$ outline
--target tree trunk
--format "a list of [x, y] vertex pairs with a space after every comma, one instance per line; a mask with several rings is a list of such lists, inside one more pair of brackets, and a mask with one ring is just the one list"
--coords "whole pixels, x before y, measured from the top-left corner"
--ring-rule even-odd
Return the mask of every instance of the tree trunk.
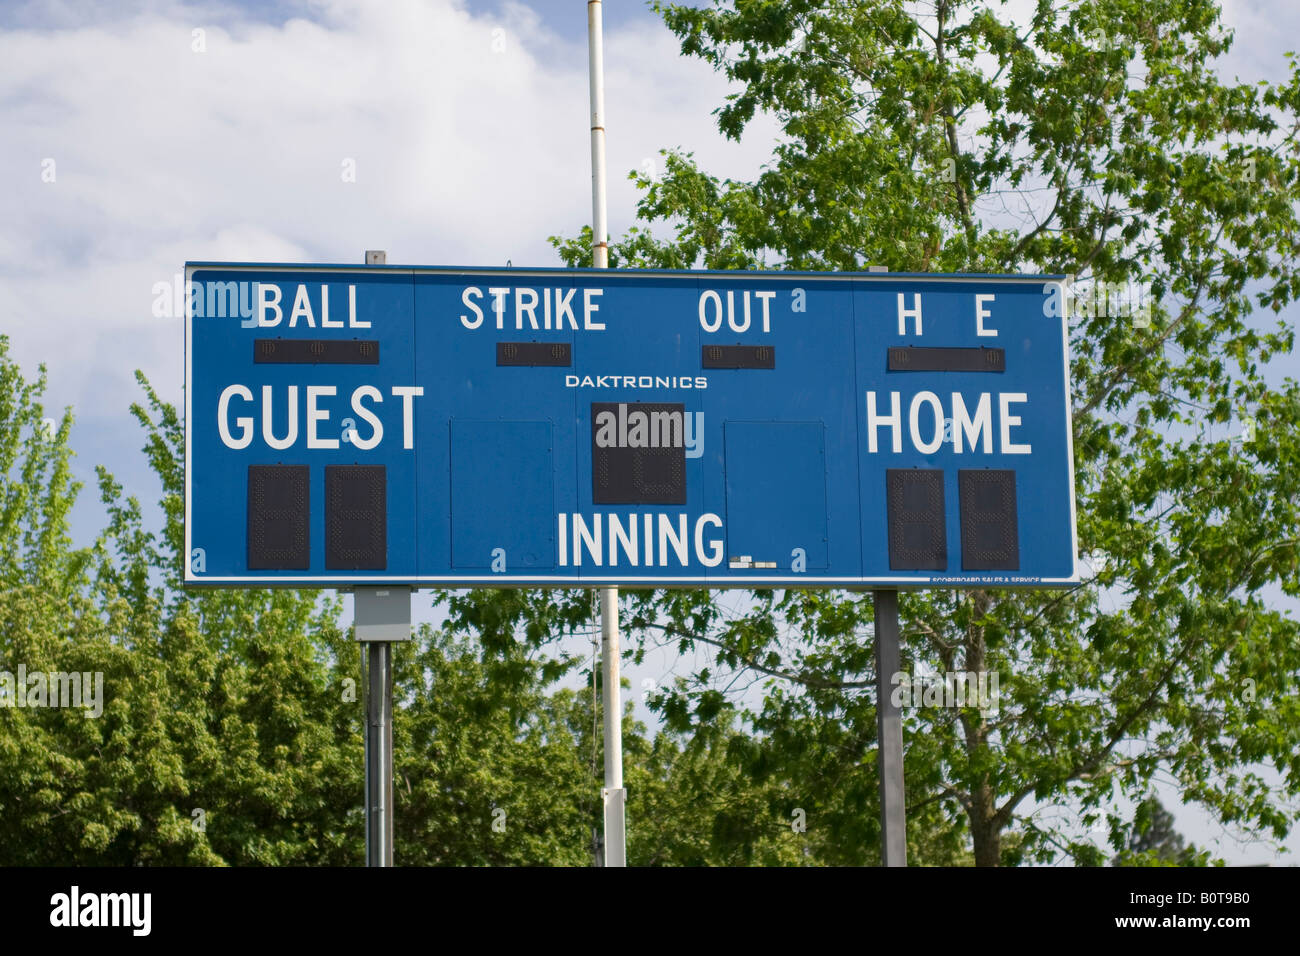
[[[972, 790], [970, 796], [969, 813], [976, 866], [1000, 866], [1001, 823], [996, 812], [996, 796], [986, 774]], [[968, 756], [972, 758], [987, 748], [988, 726], [984, 716], [963, 712], [962, 717], [965, 733]], [[978, 673], [984, 671], [986, 650], [983, 625], [973, 625], [967, 634], [965, 667], [969, 672]], [[981, 620], [988, 611], [992, 602], [987, 592], [979, 590], [972, 593], [973, 620]]]
[[994, 797], [986, 782], [980, 786], [972, 795], [971, 808], [969, 815], [973, 840], [975, 863], [976, 867], [1000, 866], [1001, 825], [997, 819], [992, 804]]

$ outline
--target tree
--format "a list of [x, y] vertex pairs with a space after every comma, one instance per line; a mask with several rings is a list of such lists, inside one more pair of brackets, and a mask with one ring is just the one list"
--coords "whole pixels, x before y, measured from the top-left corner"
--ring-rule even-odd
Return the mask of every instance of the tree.
[[1152, 793], [1136, 807], [1133, 820], [1127, 832], [1126, 846], [1112, 858], [1112, 864], [1118, 866], [1153, 865], [1204, 865], [1209, 853], [1197, 851], [1194, 845], [1186, 845], [1184, 838], [1174, 828], [1174, 817]]
[[[683, 725], [670, 724], [651, 737], [626, 703], [623, 725], [623, 764], [627, 801], [627, 861], [632, 866], [803, 864], [824, 861], [818, 840], [823, 832], [815, 808], [797, 816], [787, 768], [773, 767], [755, 774], [747, 764], [729, 759], [735, 753], [752, 752], [754, 741], [737, 729], [734, 710], [724, 705]], [[535, 698], [516, 702], [485, 679], [480, 704], [470, 695], [469, 711], [477, 720], [495, 712], [494, 720], [518, 723], [550, 744], [562, 739], [527, 783], [532, 793], [497, 785], [495, 799], [537, 803], [556, 800], [577, 814], [566, 818], [564, 848], [551, 851], [553, 862], [589, 862], [590, 832], [602, 830], [602, 809], [598, 799], [605, 750], [595, 698], [600, 698], [599, 678], [589, 668], [580, 672], [588, 691], [544, 689], [581, 662], [576, 657], [550, 653], [549, 646], [567, 636], [587, 636], [595, 626], [589, 592], [570, 589], [504, 590], [478, 589], [447, 594], [447, 640], [466, 641], [481, 649], [487, 674], [506, 668], [533, 674]], [[448, 764], [443, 744], [436, 744], [430, 754], [415, 761], [438, 761], [438, 782]], [[501, 801], [507, 820], [522, 816]], [[454, 708], [455, 718], [464, 722], [465, 705]], [[540, 814], [531, 808], [523, 818], [536, 822]], [[484, 770], [479, 758], [472, 758], [475, 773]], [[457, 760], [470, 767], [470, 753]], [[515, 682], [505, 679], [506, 694]]]
[[423, 626], [414, 646], [398, 649], [394, 692], [403, 703], [395, 717], [395, 854], [404, 865], [587, 865], [591, 863], [590, 831], [597, 814], [598, 793], [579, 745], [581, 726], [574, 728], [575, 693], [569, 689], [551, 693], [547, 660], [530, 658], [520, 643], [500, 654], [486, 654], [479, 641]]
[[[1117, 791], [1141, 800], [1159, 767], [1218, 817], [1281, 838], [1295, 820], [1284, 799], [1300, 792], [1300, 700], [1292, 692], [1300, 664], [1297, 622], [1267, 605], [1271, 594], [1297, 595], [1300, 392], [1294, 380], [1268, 384], [1267, 362], [1293, 349], [1293, 330], [1259, 311], [1280, 312], [1297, 294], [1300, 75], [1292, 62], [1286, 82], [1254, 85], [1222, 79], [1213, 63], [1232, 44], [1214, 0], [1039, 0], [1027, 22], [1013, 24], [1000, 4], [942, 0], [921, 12], [895, 0], [739, 0], [706, 8], [655, 4], [687, 55], [702, 58], [740, 86], [715, 112], [722, 133], [738, 138], [759, 111], [776, 117], [783, 133], [768, 165], [752, 183], [719, 178], [700, 169], [689, 153], [667, 151], [661, 179], [640, 177], [639, 225], [612, 246], [611, 265], [852, 270], [878, 263], [896, 271], [1064, 274], [1098, 289], [1137, 292], [1139, 309], [1114, 309], [1107, 297], [1079, 296], [1070, 319], [1073, 426], [1084, 586], [1064, 592], [931, 591], [902, 597], [905, 668], [999, 672], [1003, 694], [997, 714], [967, 709], [909, 711], [906, 720], [908, 805], [941, 813], [950, 838], [966, 839], [979, 866], [1067, 856], [1088, 864], [1105, 860], [1099, 848], [1032, 813], [1037, 804], [1071, 807], [1091, 826]], [[740, 613], [699, 592], [637, 593], [629, 631], [712, 648], [719, 664], [663, 703], [667, 715], [701, 713], [736, 668], [774, 677], [780, 689], [747, 715], [756, 731], [793, 753], [813, 739], [841, 749], [801, 785], [824, 794], [851, 786], [871, 792], [874, 717], [869, 598], [842, 594], [760, 590]], [[590, 232], [551, 240], [568, 265], [590, 262]], [[1266, 784], [1261, 765], [1282, 777], [1281, 797]], [[869, 838], [844, 820], [849, 840]]]
[[109, 524], [92, 547], [73, 548], [66, 522], [78, 490], [69, 473], [71, 411], [52, 429], [39, 402], [45, 375], [28, 384], [7, 354], [8, 340], [0, 336], [0, 488], [5, 502], [3, 586], [0, 590], [0, 669], [102, 675], [101, 714], [54, 706], [0, 708], [0, 801], [4, 806], [0, 855], [5, 863], [99, 865], [342, 862], [358, 857], [346, 814], [360, 785], [357, 705], [341, 707], [324, 648], [342, 643], [334, 608], [306, 592], [220, 592], [198, 595], [180, 591], [180, 424], [174, 411], [145, 386], [152, 415], [139, 405], [132, 410], [148, 431], [147, 452], [163, 483], [166, 526], [160, 535], [145, 530], [140, 504], [101, 469], [98, 481]]
[[[0, 718], [0, 865], [359, 864], [364, 860], [362, 720], [357, 648], [339, 624], [340, 602], [310, 591], [262, 590], [183, 591], [180, 584], [183, 556], [182, 427], [175, 410], [142, 381], [146, 402], [131, 409], [146, 431], [146, 453], [162, 485], [163, 529], [148, 532], [139, 502], [101, 469], [98, 480], [109, 523], [93, 546], [74, 548], [66, 521], [79, 489], [70, 472], [70, 409], [57, 425], [43, 415], [44, 372], [27, 383], [0, 335], [0, 672], [103, 674], [102, 713], [89, 717], [83, 708], [21, 707], [6, 699]], [[524, 662], [518, 647], [481, 662], [482, 648], [424, 629], [397, 657], [398, 848], [406, 862], [585, 862], [581, 806], [568, 799], [583, 782], [560, 704], [538, 690], [563, 670]], [[507, 852], [494, 854], [490, 827], [470, 834], [466, 819], [490, 817], [494, 798], [513, 814]]]

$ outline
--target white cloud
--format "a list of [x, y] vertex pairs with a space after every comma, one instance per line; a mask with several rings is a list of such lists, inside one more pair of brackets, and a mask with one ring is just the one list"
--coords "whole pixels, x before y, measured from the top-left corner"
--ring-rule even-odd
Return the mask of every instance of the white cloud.
[[[81, 414], [120, 415], [123, 429], [134, 429], [125, 409], [138, 395], [130, 373], [141, 366], [170, 401], [180, 399], [180, 326], [150, 316], [153, 283], [170, 280], [186, 259], [359, 261], [365, 248], [386, 248], [390, 261], [471, 265], [556, 263], [545, 236], [575, 233], [591, 216], [585, 16], [559, 33], [525, 3], [482, 14], [448, 0], [397, 4], [334, 0], [316, 5], [317, 17], [260, 24], [234, 9], [149, 2], [125, 19], [107, 20], [101, 7], [93, 23], [78, 28], [62, 13], [58, 28], [0, 31], [0, 173], [7, 211], [0, 223], [0, 324], [23, 365], [50, 364], [52, 404], [74, 404]], [[606, 33], [610, 228], [616, 235], [631, 224], [637, 194], [625, 174], [666, 145], [694, 149], [707, 168], [726, 175], [751, 175], [770, 153], [775, 127], [769, 123], [740, 146], [720, 140], [709, 113], [727, 94], [727, 82], [700, 62], [679, 58], [677, 40], [660, 24], [642, 21]], [[55, 182], [42, 182], [44, 159], [53, 159]], [[194, 29], [202, 29], [205, 52], [194, 52]]]
[[1280, 83], [1286, 79], [1289, 65], [1283, 54], [1289, 51], [1300, 51], [1296, 38], [1300, 31], [1300, 6], [1276, 0], [1221, 0], [1223, 26], [1233, 31], [1233, 43], [1227, 55], [1216, 66], [1227, 80], [1238, 77], [1242, 82], [1253, 82], [1264, 79]]

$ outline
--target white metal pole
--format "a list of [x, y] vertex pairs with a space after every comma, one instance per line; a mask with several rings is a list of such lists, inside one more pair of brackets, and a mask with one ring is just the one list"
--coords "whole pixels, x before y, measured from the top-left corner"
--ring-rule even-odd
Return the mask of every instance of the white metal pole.
[[878, 764], [880, 804], [882, 865], [888, 867], [906, 867], [906, 824], [903, 738], [900, 707], [895, 706], [893, 695], [893, 676], [900, 670], [900, 639], [898, 609], [898, 592], [894, 590], [874, 590], [874, 649], [877, 683]]
[[604, 842], [604, 866], [622, 867], [626, 865], [625, 842], [625, 793], [622, 776], [620, 666], [618, 615], [618, 589], [614, 587], [601, 588], [602, 656], [603, 686], [605, 786], [602, 792], [605, 837]]
[[589, 78], [591, 117], [590, 133], [591, 137], [593, 222], [593, 267], [608, 268], [605, 135], [605, 117], [603, 77], [602, 0], [588, 0], [589, 54]]
[[[604, 866], [625, 867], [624, 789], [622, 777], [620, 659], [618, 616], [618, 589], [614, 587], [601, 588], [601, 608], [605, 786], [602, 792], [604, 816]], [[591, 125], [593, 267], [608, 268], [605, 134], [605, 115], [603, 81], [602, 0], [588, 0], [589, 74]]]

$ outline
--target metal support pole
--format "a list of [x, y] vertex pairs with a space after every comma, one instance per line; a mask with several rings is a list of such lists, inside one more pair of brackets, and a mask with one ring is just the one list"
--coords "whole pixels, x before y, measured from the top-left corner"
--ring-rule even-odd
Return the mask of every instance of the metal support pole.
[[[622, 720], [618, 618], [618, 589], [614, 587], [601, 588], [602, 665], [603, 690], [605, 786], [602, 791], [604, 819], [604, 866], [625, 867], [625, 829], [621, 739]], [[588, 12], [593, 224], [592, 229], [593, 267], [608, 268], [608, 242], [603, 71], [602, 9], [601, 0], [588, 0]]]
[[887, 867], [906, 866], [906, 836], [902, 726], [900, 708], [894, 706], [892, 691], [892, 676], [900, 670], [900, 639], [897, 591], [877, 589], [874, 593], [875, 659], [877, 691], [878, 761], [880, 792], [882, 864]]
[[391, 866], [393, 861], [393, 826], [392, 815], [393, 773], [392, 748], [392, 693], [391, 644], [386, 641], [373, 641], [365, 649], [367, 659], [365, 697], [366, 719], [366, 852], [367, 866], [378, 867]]
[[393, 740], [392, 729], [393, 707], [392, 644], [411, 639], [411, 590], [403, 587], [356, 587], [353, 592], [355, 637], [362, 644], [365, 721], [365, 801], [367, 866], [393, 866]]
[[618, 619], [618, 589], [613, 587], [601, 588], [601, 613], [602, 641], [605, 787], [602, 791], [604, 819], [604, 866], [625, 867], [625, 821], [624, 812], [625, 792], [623, 788], [621, 736], [622, 719], [620, 676], [620, 649]]
[[593, 267], [608, 268], [608, 236], [606, 190], [605, 119], [603, 75], [602, 0], [588, 0], [589, 53], [589, 78], [591, 117], [592, 198], [593, 202]]

